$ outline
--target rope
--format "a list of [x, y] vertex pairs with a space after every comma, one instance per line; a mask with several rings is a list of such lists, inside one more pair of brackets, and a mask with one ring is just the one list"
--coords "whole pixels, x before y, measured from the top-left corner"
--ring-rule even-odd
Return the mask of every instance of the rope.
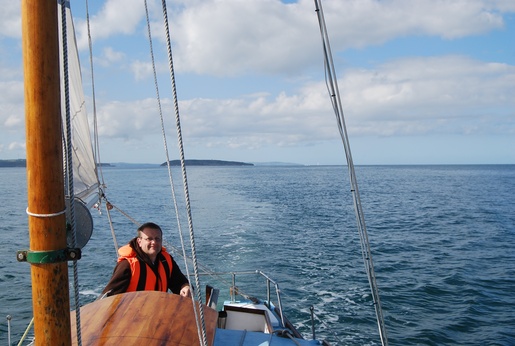
[[[32, 317], [32, 318], [24, 333], [21, 338], [18, 344], [16, 345], [20, 346], [22, 345], [26, 338], [31, 328], [34, 323], [34, 317]], [[9, 345], [11, 345], [10, 341], [8, 344]]]
[[[200, 303], [201, 301], [200, 282], [199, 277], [194, 234], [189, 193], [185, 163], [185, 159], [180, 120], [178, 100], [175, 79], [172, 52], [171, 41], [166, 1], [162, 0], [163, 19], [165, 27], [167, 44], [167, 48], [169, 64], [170, 78], [173, 95], [175, 113], [177, 137], [180, 156], [181, 168], [186, 206], [189, 229], [190, 242], [196, 286], [197, 288], [197, 298]], [[207, 339], [203, 308], [202, 304], [199, 304], [200, 321], [202, 325], [202, 338], [199, 337], [204, 345], [207, 345]], [[170, 162], [167, 150], [167, 166], [171, 179], [171, 173]], [[182, 232], [179, 227], [179, 231], [181, 235], [181, 243], [182, 241]], [[176, 219], [179, 220], [178, 214]], [[185, 255], [184, 245], [183, 250]]]
[[[69, 85], [68, 62], [67, 27], [66, 14], [66, 8], [71, 6], [69, 0], [60, 0], [61, 9], [62, 33], [64, 83], [66, 126], [66, 141], [65, 148], [66, 154], [65, 158], [66, 183], [68, 189], [67, 194], [69, 197], [69, 220], [72, 232], [71, 246], [76, 248], [76, 226], [75, 219], [74, 196], [73, 169], [73, 163], [72, 159], [73, 155], [71, 122], [70, 109], [70, 96]], [[80, 302], [78, 280], [78, 264], [76, 260], [72, 262], [73, 271], [74, 293], [74, 297], [76, 316], [77, 342], [79, 346], [82, 346], [81, 337]]]
[[350, 149], [350, 145], [344, 120], [343, 111], [331, 50], [321, 2], [321, 0], [314, 0], [321, 33], [324, 53], [324, 60], [326, 79], [326, 83], [336, 117], [338, 127], [345, 151], [353, 200], [361, 247], [362, 255], [372, 295], [377, 319], [380, 338], [383, 346], [388, 345], [385, 325], [380, 302], [379, 293], [373, 266], [372, 256], [365, 223], [354, 166]]
[[[202, 301], [195, 244], [195, 240], [191, 215], [191, 210], [185, 164], [183, 143], [182, 138], [178, 103], [173, 64], [171, 43], [167, 12], [166, 1], [162, 1], [163, 18], [166, 34], [168, 53], [168, 58], [170, 74], [170, 78], [172, 86], [174, 103], [177, 134], [181, 163], [181, 167], [188, 220], [191, 250], [195, 277], [195, 284], [198, 289], [196, 290], [198, 302]], [[165, 131], [159, 96], [159, 89], [157, 83], [155, 68], [154, 57], [152, 53], [152, 38], [150, 32], [147, 4], [145, 0], [145, 7], [147, 15], [147, 23], [149, 30], [149, 36], [152, 58], [152, 63], [161, 119], [161, 125], [166, 156], [166, 160], [170, 182], [171, 190], [176, 212], [177, 222], [184, 258], [186, 258], [186, 253], [180, 220], [177, 208], [177, 203], [171, 170]], [[207, 345], [207, 339], [205, 322], [204, 317], [204, 309], [201, 303], [198, 305], [200, 320], [196, 309], [195, 299], [192, 300], [199, 336], [202, 345]], [[189, 271], [187, 262], [185, 262], [186, 272], [189, 277]]]
[[[166, 2], [162, 1], [163, 16], [167, 38], [168, 54], [175, 109], [178, 140], [181, 154], [181, 165], [183, 168], [183, 180], [190, 233], [190, 237], [191, 247], [195, 277], [197, 298], [199, 305], [195, 304], [195, 299], [192, 299], [193, 309], [195, 317], [199, 339], [201, 345], [207, 345], [207, 335], [206, 331], [203, 307], [201, 303], [201, 294], [195, 248], [192, 222], [191, 221], [191, 214], [187, 184], [186, 173], [184, 167], [184, 157], [177, 97], [174, 74], [167, 14], [166, 6]], [[152, 38], [148, 11], [147, 0], [144, 1], [146, 15], [149, 43], [157, 99], [161, 123], [162, 133], [167, 165], [170, 182], [172, 197], [174, 203], [180, 239], [185, 259], [186, 258], [185, 245], [179, 215], [177, 202], [171, 169], [163, 115], [160, 98], [153, 49]], [[189, 277], [189, 268], [185, 260], [185, 268], [187, 276]], [[192, 293], [193, 298], [195, 292]]]
[[115, 209], [136, 225], [140, 225], [141, 224], [127, 213], [115, 205], [108, 201], [106, 197], [104, 195], [104, 199], [106, 202], [106, 206], [109, 211], [111, 207]]
[[62, 211], [55, 213], [43, 214], [33, 213], [28, 210], [28, 208], [27, 206], [26, 213], [30, 216], [42, 218], [48, 218], [58, 216], [66, 213], [66, 209]]
[[284, 332], [283, 335], [284, 338], [284, 333], [291, 341], [294, 342], [297, 346], [301, 346], [300, 343], [296, 340], [294, 338], [289, 332], [285, 332], [285, 334]]

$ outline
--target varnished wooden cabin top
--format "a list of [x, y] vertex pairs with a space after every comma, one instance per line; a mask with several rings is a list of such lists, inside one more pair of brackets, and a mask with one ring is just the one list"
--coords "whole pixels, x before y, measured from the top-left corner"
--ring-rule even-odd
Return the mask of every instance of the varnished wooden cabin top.
[[[197, 327], [191, 299], [168, 293], [149, 291], [141, 291], [121, 294], [99, 300], [84, 306], [80, 311], [81, 323], [82, 345], [86, 346], [99, 345], [142, 345], [146, 346], [163, 345], [191, 346], [200, 344], [198, 337]], [[218, 317], [218, 312], [204, 305], [204, 313], [208, 343], [212, 346]], [[75, 314], [73, 311], [71, 315], [72, 333], [72, 344], [77, 345]]]

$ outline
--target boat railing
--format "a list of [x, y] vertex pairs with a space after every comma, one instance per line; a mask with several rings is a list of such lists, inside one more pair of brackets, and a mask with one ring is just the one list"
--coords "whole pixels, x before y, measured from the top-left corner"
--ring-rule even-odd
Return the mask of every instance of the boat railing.
[[277, 301], [276, 311], [279, 315], [282, 325], [285, 326], [286, 325], [285, 320], [283, 313], [281, 297], [281, 291], [279, 287], [279, 284], [262, 271], [260, 270], [256, 270], [252, 271], [247, 271], [217, 272], [203, 273], [199, 275], [206, 275], [220, 277], [230, 275], [232, 280], [230, 286], [230, 298], [231, 302], [236, 302], [236, 295], [239, 295], [249, 300], [256, 301], [254, 297], [247, 294], [238, 287], [236, 283], [236, 276], [249, 275], [259, 275], [266, 279], [266, 300], [264, 303], [269, 310], [273, 312], [272, 307], [271, 301], [272, 291], [272, 285], [275, 290]]

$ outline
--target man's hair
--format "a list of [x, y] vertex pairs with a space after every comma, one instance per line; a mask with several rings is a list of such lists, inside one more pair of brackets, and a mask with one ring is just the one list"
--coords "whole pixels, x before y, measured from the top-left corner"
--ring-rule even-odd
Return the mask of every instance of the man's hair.
[[156, 224], [152, 222], [148, 222], [143, 224], [137, 229], [137, 237], [141, 237], [141, 234], [143, 230], [147, 228], [152, 229], [159, 230], [162, 236], [163, 233], [160, 227]]

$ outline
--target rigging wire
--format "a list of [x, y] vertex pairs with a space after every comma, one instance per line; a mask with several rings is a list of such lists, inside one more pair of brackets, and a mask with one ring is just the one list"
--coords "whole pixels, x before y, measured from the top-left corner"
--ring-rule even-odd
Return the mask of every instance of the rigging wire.
[[107, 217], [111, 233], [113, 239], [116, 257], [118, 255], [118, 245], [110, 211], [112, 206], [108, 201], [104, 191], [106, 187], [103, 172], [100, 155], [100, 149], [98, 133], [98, 121], [96, 105], [95, 80], [94, 77], [93, 50], [91, 32], [89, 10], [89, 1], [87, 0], [85, 2], [87, 30], [88, 36], [89, 58], [91, 77], [92, 92], [93, 114], [93, 134], [94, 138], [93, 140], [94, 144], [95, 172], [97, 180], [98, 182], [100, 173], [101, 183], [99, 181], [99, 200], [96, 206], [100, 213], [100, 204], [103, 198], [106, 202], [106, 209]]
[[[70, 8], [70, 4], [69, 0], [60, 0], [61, 16], [61, 23], [62, 45], [63, 53], [62, 57], [63, 61], [63, 73], [65, 101], [65, 114], [66, 118], [65, 129], [66, 130], [64, 147], [66, 154], [65, 156], [64, 169], [66, 175], [65, 179], [67, 189], [66, 194], [69, 199], [69, 204], [68, 208], [69, 214], [69, 221], [71, 229], [71, 248], [77, 247], [76, 234], [75, 209], [74, 204], [75, 200], [74, 195], [73, 168], [73, 158], [72, 136], [70, 108], [70, 99], [68, 61], [68, 45], [66, 13], [66, 7]], [[73, 273], [75, 311], [77, 335], [77, 342], [79, 346], [82, 346], [81, 333], [80, 302], [78, 280], [78, 265], [77, 261], [72, 261]]]
[[[167, 42], [167, 46], [169, 65], [170, 79], [172, 88], [174, 104], [176, 125], [177, 138], [180, 156], [181, 169], [186, 207], [189, 230], [191, 252], [196, 285], [199, 304], [198, 306], [200, 318], [202, 338], [198, 338], [202, 340], [202, 344], [208, 346], [204, 315], [204, 309], [201, 303], [201, 296], [200, 283], [196, 250], [193, 224], [192, 219], [191, 208], [188, 185], [185, 162], [185, 159], [180, 120], [178, 101], [173, 63], [170, 33], [168, 21], [166, 0], [162, 0], [163, 15], [163, 19], [165, 27]], [[171, 170], [169, 158], [167, 153], [167, 166], [171, 178]], [[183, 251], [186, 255], [185, 250], [183, 245]], [[177, 221], [179, 218], [177, 214]], [[194, 310], [196, 314], [195, 305]]]
[[[93, 52], [92, 40], [91, 33], [90, 23], [89, 8], [89, 4], [88, 0], [85, 1], [87, 30], [88, 36], [89, 57], [91, 76], [92, 93], [93, 115], [93, 122], [94, 144], [94, 153], [96, 166], [95, 173], [97, 176], [97, 182], [98, 180], [98, 173], [100, 173], [101, 179], [101, 183], [103, 183], [98, 185], [105, 188], [105, 184], [101, 162], [100, 153], [100, 148], [98, 134], [98, 122], [96, 104], [95, 82], [94, 75]], [[100, 195], [102, 195], [104, 191], [100, 191]], [[101, 190], [103, 188], [98, 188]]]
[[[162, 0], [162, 5], [163, 17], [167, 42], [169, 68], [173, 94], [176, 123], [177, 137], [180, 154], [181, 167], [187, 215], [188, 219], [190, 242], [192, 256], [196, 290], [192, 294], [192, 298], [196, 292], [199, 304], [197, 305], [194, 298], [192, 301], [199, 339], [202, 345], [207, 345], [207, 336], [204, 315], [204, 310], [202, 304], [198, 267], [191, 211], [185, 164], [184, 152], [182, 138], [178, 102], [175, 81], [170, 34], [168, 22], [167, 9], [166, 1]], [[181, 225], [178, 211], [178, 207], [171, 169], [163, 115], [159, 93], [152, 42], [152, 38], [148, 11], [147, 0], [144, 1], [146, 14], [150, 50], [157, 98], [161, 123], [163, 141], [169, 177], [172, 196], [174, 202], [179, 234], [184, 255], [186, 259], [185, 247], [183, 238]], [[189, 271], [187, 263], [185, 260], [185, 271], [189, 277]]]
[[329, 42], [329, 38], [324, 18], [321, 0], [314, 0], [321, 33], [324, 53], [324, 62], [326, 77], [326, 83], [335, 114], [341, 138], [344, 146], [349, 174], [352, 195], [360, 239], [362, 254], [372, 295], [378, 326], [380, 338], [383, 346], [388, 345], [385, 324], [380, 301], [378, 288], [375, 275], [370, 247], [363, 211], [359, 194], [358, 185], [356, 177], [344, 118], [342, 105], [331, 51]]
[[[110, 229], [113, 240], [113, 243], [115, 252], [115, 256], [118, 257], [118, 250], [119, 248], [112, 220], [111, 211], [112, 204], [108, 203], [106, 198], [105, 210], [106, 209], [107, 216]], [[134, 220], [124, 213], [122, 211], [122, 214], [126, 215], [129, 219], [133, 220], [134, 223], [136, 223]]]

